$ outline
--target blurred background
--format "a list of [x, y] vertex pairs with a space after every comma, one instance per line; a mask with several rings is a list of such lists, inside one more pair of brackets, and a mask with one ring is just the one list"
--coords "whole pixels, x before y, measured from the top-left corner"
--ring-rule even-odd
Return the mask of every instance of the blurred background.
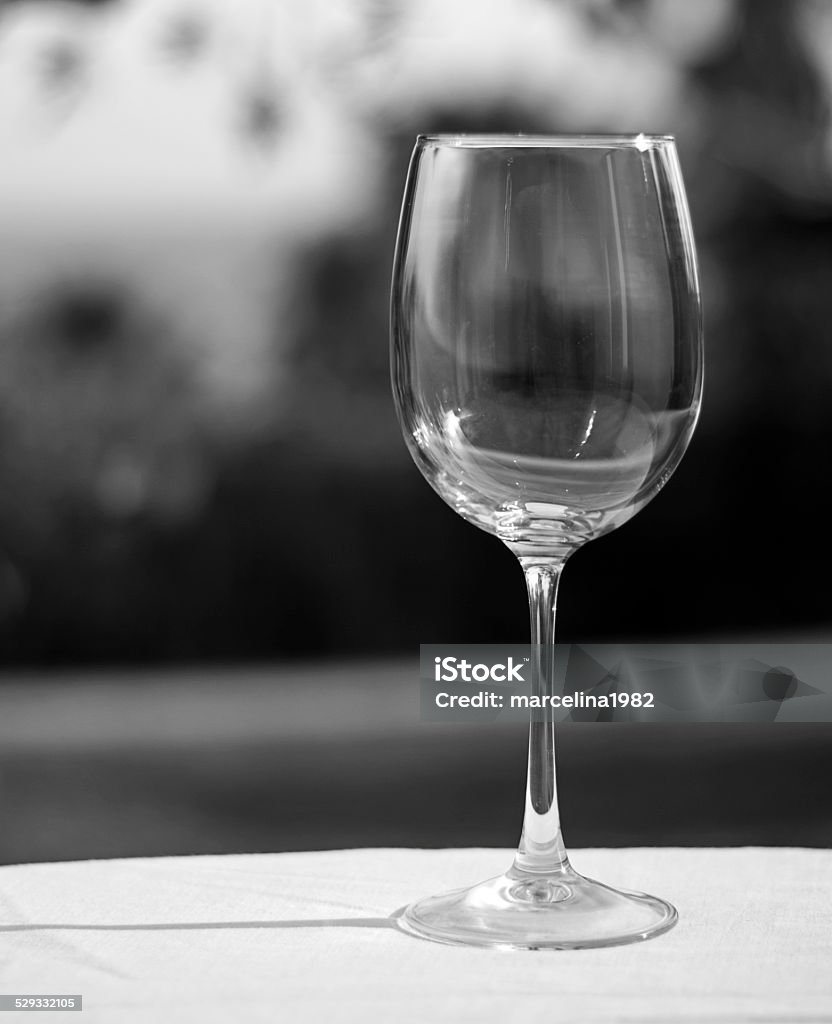
[[[429, 725], [417, 721], [418, 643], [512, 641], [527, 635], [523, 578], [508, 550], [448, 510], [419, 475], [403, 446], [389, 394], [386, 306], [403, 179], [416, 133], [442, 131], [659, 131], [677, 135], [701, 260], [706, 316], [706, 397], [699, 428], [672, 485], [630, 523], [575, 555], [562, 586], [558, 630], [563, 640], [832, 638], [826, 571], [832, 556], [824, 453], [832, 437], [832, 4], [819, 0], [117, 0], [0, 2], [0, 667], [0, 861], [358, 845], [512, 844], [519, 827], [524, 759], [522, 732]], [[561, 747], [564, 816], [571, 845], [762, 843], [830, 845], [832, 809], [821, 780], [832, 767], [832, 732], [826, 726], [567, 726]]]

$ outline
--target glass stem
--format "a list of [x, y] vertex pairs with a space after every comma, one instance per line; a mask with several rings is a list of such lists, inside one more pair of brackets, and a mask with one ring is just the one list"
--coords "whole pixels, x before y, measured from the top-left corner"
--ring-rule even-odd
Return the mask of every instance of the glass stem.
[[[545, 711], [533, 711], [530, 723], [527, 784], [523, 829], [514, 864], [515, 869], [536, 874], [560, 873], [569, 867], [568, 860], [561, 833], [556, 783], [554, 710], [550, 704]], [[530, 607], [532, 655], [531, 660], [532, 695], [543, 697], [553, 696], [555, 680], [555, 622], [557, 591], [564, 560], [519, 557], [526, 578]]]

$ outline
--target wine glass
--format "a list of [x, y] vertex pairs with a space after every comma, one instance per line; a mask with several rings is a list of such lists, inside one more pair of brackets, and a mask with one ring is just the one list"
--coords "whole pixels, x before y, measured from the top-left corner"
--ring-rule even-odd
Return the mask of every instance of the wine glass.
[[[702, 390], [702, 321], [695, 248], [674, 138], [654, 135], [577, 136], [459, 135], [418, 136], [408, 173], [395, 256], [391, 309], [392, 381], [399, 419], [412, 457], [431, 485], [460, 516], [502, 540], [519, 559], [527, 582], [531, 613], [533, 694], [553, 694], [555, 605], [559, 579], [566, 560], [578, 547], [626, 522], [659, 491], [679, 463], [696, 425]], [[578, 874], [571, 866], [561, 836], [555, 784], [554, 725], [551, 708], [543, 721], [536, 710], [530, 723], [528, 774], [523, 830], [514, 863], [507, 873], [469, 888], [423, 899], [405, 909], [399, 924], [412, 934], [446, 943], [524, 949], [595, 947], [631, 942], [661, 934], [676, 923], [677, 911], [663, 899], [614, 889]]]

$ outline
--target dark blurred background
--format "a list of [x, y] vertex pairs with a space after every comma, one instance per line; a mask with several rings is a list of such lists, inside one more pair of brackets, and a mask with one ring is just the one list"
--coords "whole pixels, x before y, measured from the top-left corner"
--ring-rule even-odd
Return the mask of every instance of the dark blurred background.
[[[590, 545], [571, 560], [560, 595], [559, 634], [565, 640], [832, 638], [826, 571], [832, 555], [824, 453], [832, 439], [832, 5], [825, 0], [251, 0], [117, 0], [93, 4], [27, 0], [0, 3], [0, 662], [3, 666], [0, 811], [19, 823], [0, 860], [394, 843], [512, 843], [522, 794], [523, 740], [439, 732], [417, 720], [415, 655], [420, 642], [518, 640], [528, 629], [522, 576], [509, 552], [444, 507], [406, 454], [388, 393], [387, 298], [399, 202], [414, 135], [434, 131], [648, 131], [677, 135], [699, 249], [706, 311], [706, 384], [704, 410], [690, 450], [666, 491], [622, 529]], [[562, 749], [564, 801], [572, 844], [754, 842], [829, 844], [832, 808], [822, 789], [832, 734], [822, 726], [677, 727], [612, 725], [565, 728]], [[356, 736], [298, 725], [329, 718], [317, 694], [351, 692], [364, 724]], [[382, 675], [402, 703], [381, 715]], [[655, 782], [657, 757], [678, 767]], [[252, 716], [228, 729], [243, 700]]]

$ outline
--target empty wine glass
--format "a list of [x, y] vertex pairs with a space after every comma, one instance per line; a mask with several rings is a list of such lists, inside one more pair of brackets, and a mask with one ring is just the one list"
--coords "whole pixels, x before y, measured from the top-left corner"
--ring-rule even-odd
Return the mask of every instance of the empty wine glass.
[[[420, 135], [410, 164], [396, 249], [391, 314], [393, 390], [404, 435], [417, 466], [442, 498], [465, 519], [501, 539], [518, 557], [526, 577], [531, 611], [533, 693], [553, 694], [555, 604], [563, 564], [578, 547], [626, 522], [658, 492], [678, 465], [697, 422], [702, 386], [702, 326], [695, 248], [675, 143], [671, 136], [554, 136]], [[527, 791], [522, 835], [513, 866], [503, 875], [462, 890], [423, 899], [407, 908], [399, 922], [407, 932], [446, 943], [531, 949], [602, 946], [637, 941], [672, 928], [678, 914], [669, 903], [649, 895], [622, 892], [581, 876], [571, 867], [562, 841], [555, 786], [554, 724], [551, 709], [543, 722], [536, 711], [530, 726]]]

